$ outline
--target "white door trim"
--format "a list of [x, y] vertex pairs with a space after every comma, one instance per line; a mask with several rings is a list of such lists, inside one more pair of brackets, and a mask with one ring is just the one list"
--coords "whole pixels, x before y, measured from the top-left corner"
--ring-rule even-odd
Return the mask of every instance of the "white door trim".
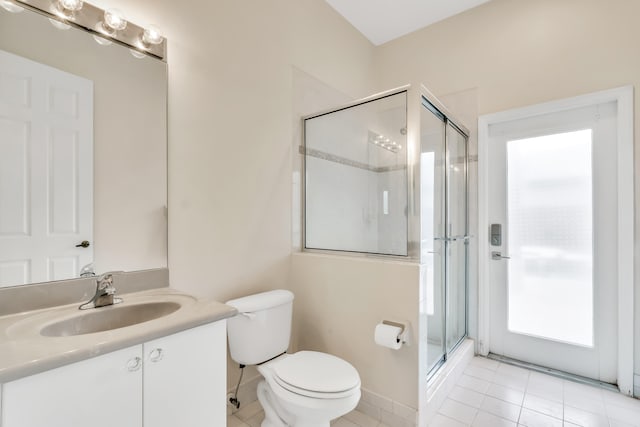
[[617, 174], [618, 196], [618, 371], [618, 385], [622, 394], [633, 395], [634, 361], [634, 202], [633, 148], [634, 122], [633, 85], [594, 93], [481, 116], [478, 122], [478, 237], [479, 299], [478, 322], [478, 352], [483, 355], [487, 355], [490, 347], [490, 317], [491, 313], [490, 300], [489, 262], [490, 257], [488, 213], [488, 157], [489, 125], [545, 114], [610, 102], [617, 102], [618, 111], [617, 116], [617, 153], [618, 165]]

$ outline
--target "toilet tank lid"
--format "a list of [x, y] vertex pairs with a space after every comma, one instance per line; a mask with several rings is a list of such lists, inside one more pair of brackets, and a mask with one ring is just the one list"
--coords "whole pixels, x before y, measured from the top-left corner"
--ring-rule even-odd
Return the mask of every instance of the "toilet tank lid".
[[294, 294], [287, 290], [273, 290], [227, 301], [226, 304], [235, 308], [241, 313], [254, 312], [267, 309], [288, 303], [294, 300]]

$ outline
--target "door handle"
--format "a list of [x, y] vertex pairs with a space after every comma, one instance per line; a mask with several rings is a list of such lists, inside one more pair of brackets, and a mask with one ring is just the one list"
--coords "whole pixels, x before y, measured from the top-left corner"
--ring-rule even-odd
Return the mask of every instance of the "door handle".
[[90, 246], [90, 242], [86, 240], [85, 240], [80, 243], [76, 245], [75, 246], [75, 247], [79, 247], [86, 248]]
[[491, 255], [492, 260], [510, 259], [512, 258], [508, 256], [504, 256], [498, 251], [493, 251], [492, 250]]

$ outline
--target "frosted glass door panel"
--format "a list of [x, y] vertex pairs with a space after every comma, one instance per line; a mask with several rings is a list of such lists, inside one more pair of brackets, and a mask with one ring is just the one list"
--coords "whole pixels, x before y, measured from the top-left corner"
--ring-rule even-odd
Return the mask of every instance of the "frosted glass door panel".
[[305, 166], [305, 248], [404, 256], [408, 255], [407, 240], [407, 187], [406, 111], [407, 95], [403, 92], [331, 112], [307, 118], [304, 122], [305, 139], [304, 144]]
[[[489, 125], [487, 185], [488, 224], [502, 224], [502, 244], [491, 247], [486, 260], [489, 275], [491, 309], [489, 319], [491, 334], [489, 352], [609, 383], [616, 383], [618, 372], [618, 306], [617, 277], [618, 267], [617, 210], [618, 196], [617, 103], [603, 103], [522, 117]], [[544, 104], [537, 107], [542, 111], [548, 107]]]
[[507, 142], [507, 170], [508, 252], [511, 257], [508, 270], [508, 327], [510, 331], [583, 346], [593, 346], [593, 238], [592, 131], [589, 129]]

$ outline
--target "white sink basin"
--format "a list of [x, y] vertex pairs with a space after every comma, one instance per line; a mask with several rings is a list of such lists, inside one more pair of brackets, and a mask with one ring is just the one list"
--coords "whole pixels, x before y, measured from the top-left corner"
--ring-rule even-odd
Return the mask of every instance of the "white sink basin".
[[154, 301], [125, 305], [116, 305], [86, 310], [75, 316], [58, 321], [47, 325], [40, 330], [40, 335], [48, 337], [64, 337], [88, 334], [113, 330], [138, 324], [166, 316], [180, 309], [183, 304], [173, 301]]

